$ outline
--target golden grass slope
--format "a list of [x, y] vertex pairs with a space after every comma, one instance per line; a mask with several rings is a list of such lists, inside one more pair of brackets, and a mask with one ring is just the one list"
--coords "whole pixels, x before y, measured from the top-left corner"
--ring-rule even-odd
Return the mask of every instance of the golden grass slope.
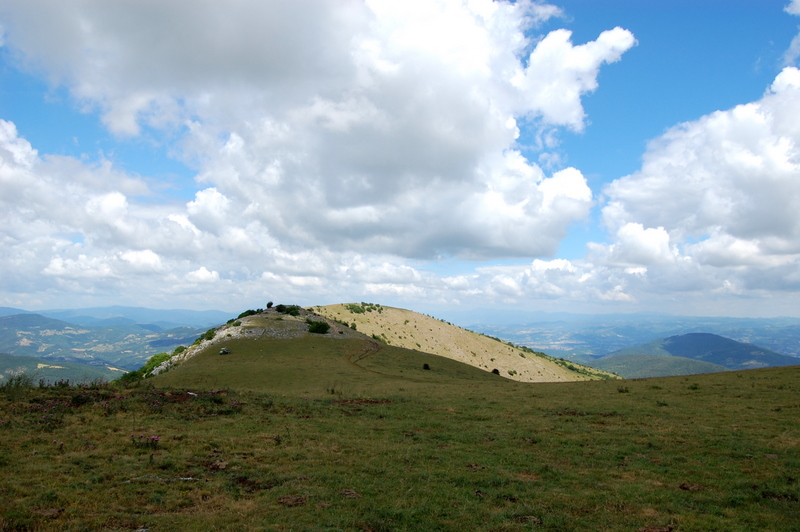
[[380, 337], [390, 345], [416, 350], [445, 357], [489, 371], [497, 369], [503, 377], [523, 382], [558, 382], [588, 380], [607, 378], [610, 374], [575, 364], [571, 364], [587, 373], [572, 371], [545, 356], [538, 356], [497, 340], [409, 310], [375, 305], [367, 306], [373, 310], [360, 313], [351, 311], [353, 304], [336, 304], [309, 308], [314, 312], [329, 319], [356, 325], [357, 330], [367, 335]]

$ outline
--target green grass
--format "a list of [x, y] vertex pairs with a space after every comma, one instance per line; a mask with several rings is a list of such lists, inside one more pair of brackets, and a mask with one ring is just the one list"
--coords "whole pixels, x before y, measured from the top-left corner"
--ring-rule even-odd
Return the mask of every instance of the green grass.
[[[625, 382], [626, 393], [621, 393], [619, 380], [540, 385], [517, 383], [438, 357], [385, 347], [377, 353], [364, 353], [364, 343], [345, 339], [335, 350], [318, 337], [303, 342], [273, 341], [265, 352], [229, 341], [230, 355], [217, 356], [218, 346], [166, 374], [127, 389], [118, 385], [72, 388], [0, 387], [0, 530], [330, 530], [638, 530], [643, 527], [671, 527], [677, 531], [800, 530], [800, 398], [800, 366]], [[238, 392], [226, 387], [238, 381]]]
[[[161, 386], [228, 387], [239, 390], [262, 391], [267, 390], [273, 393], [313, 396], [333, 387], [352, 396], [415, 390], [427, 394], [434, 385], [459, 387], [475, 383], [510, 383], [480, 369], [442, 357], [354, 338], [340, 338], [335, 334], [323, 335], [307, 335], [300, 338], [282, 339], [269, 338], [257, 341], [247, 338], [232, 339], [209, 347], [199, 354], [183, 363], [180, 367], [157, 377], [152, 381]], [[222, 356], [218, 354], [223, 344], [232, 354]], [[424, 363], [430, 364], [431, 370], [423, 370]]]

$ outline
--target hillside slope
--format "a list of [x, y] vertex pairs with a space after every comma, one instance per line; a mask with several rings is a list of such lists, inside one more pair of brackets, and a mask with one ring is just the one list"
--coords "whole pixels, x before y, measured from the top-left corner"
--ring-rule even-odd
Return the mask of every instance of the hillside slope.
[[316, 313], [329, 319], [348, 324], [355, 324], [356, 330], [369, 336], [378, 338], [390, 345], [416, 350], [441, 356], [477, 367], [486, 371], [498, 370], [502, 376], [522, 382], [557, 382], [587, 380], [612, 377], [605, 372], [577, 364], [557, 360], [543, 354], [521, 349], [492, 338], [458, 327], [446, 322], [408, 310], [369, 304], [337, 304], [333, 305], [312, 307]]

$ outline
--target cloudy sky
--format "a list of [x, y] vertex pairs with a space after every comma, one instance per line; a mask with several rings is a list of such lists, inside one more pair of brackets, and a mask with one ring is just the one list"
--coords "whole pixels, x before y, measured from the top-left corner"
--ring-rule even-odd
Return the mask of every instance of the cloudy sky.
[[445, 0], [172, 0], [0, 0], [0, 306], [40, 309], [120, 304], [165, 308], [241, 310], [274, 301], [307, 305], [368, 300], [445, 316], [448, 309], [497, 308], [586, 312], [663, 311], [677, 314], [767, 316], [800, 314], [800, 0], [565, 0], [560, 2]]

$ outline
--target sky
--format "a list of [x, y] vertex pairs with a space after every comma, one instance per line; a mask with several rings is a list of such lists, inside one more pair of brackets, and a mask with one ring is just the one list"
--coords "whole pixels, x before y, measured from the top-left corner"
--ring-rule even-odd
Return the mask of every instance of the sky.
[[507, 309], [602, 313], [660, 312], [683, 315], [770, 317], [800, 314], [800, 0], [566, 0], [553, 2], [472, 0], [228, 0], [118, 0], [0, 0], [0, 305], [32, 310], [112, 305], [229, 310], [264, 307], [268, 301], [308, 305], [368, 301], [444, 316], [453, 311]]

